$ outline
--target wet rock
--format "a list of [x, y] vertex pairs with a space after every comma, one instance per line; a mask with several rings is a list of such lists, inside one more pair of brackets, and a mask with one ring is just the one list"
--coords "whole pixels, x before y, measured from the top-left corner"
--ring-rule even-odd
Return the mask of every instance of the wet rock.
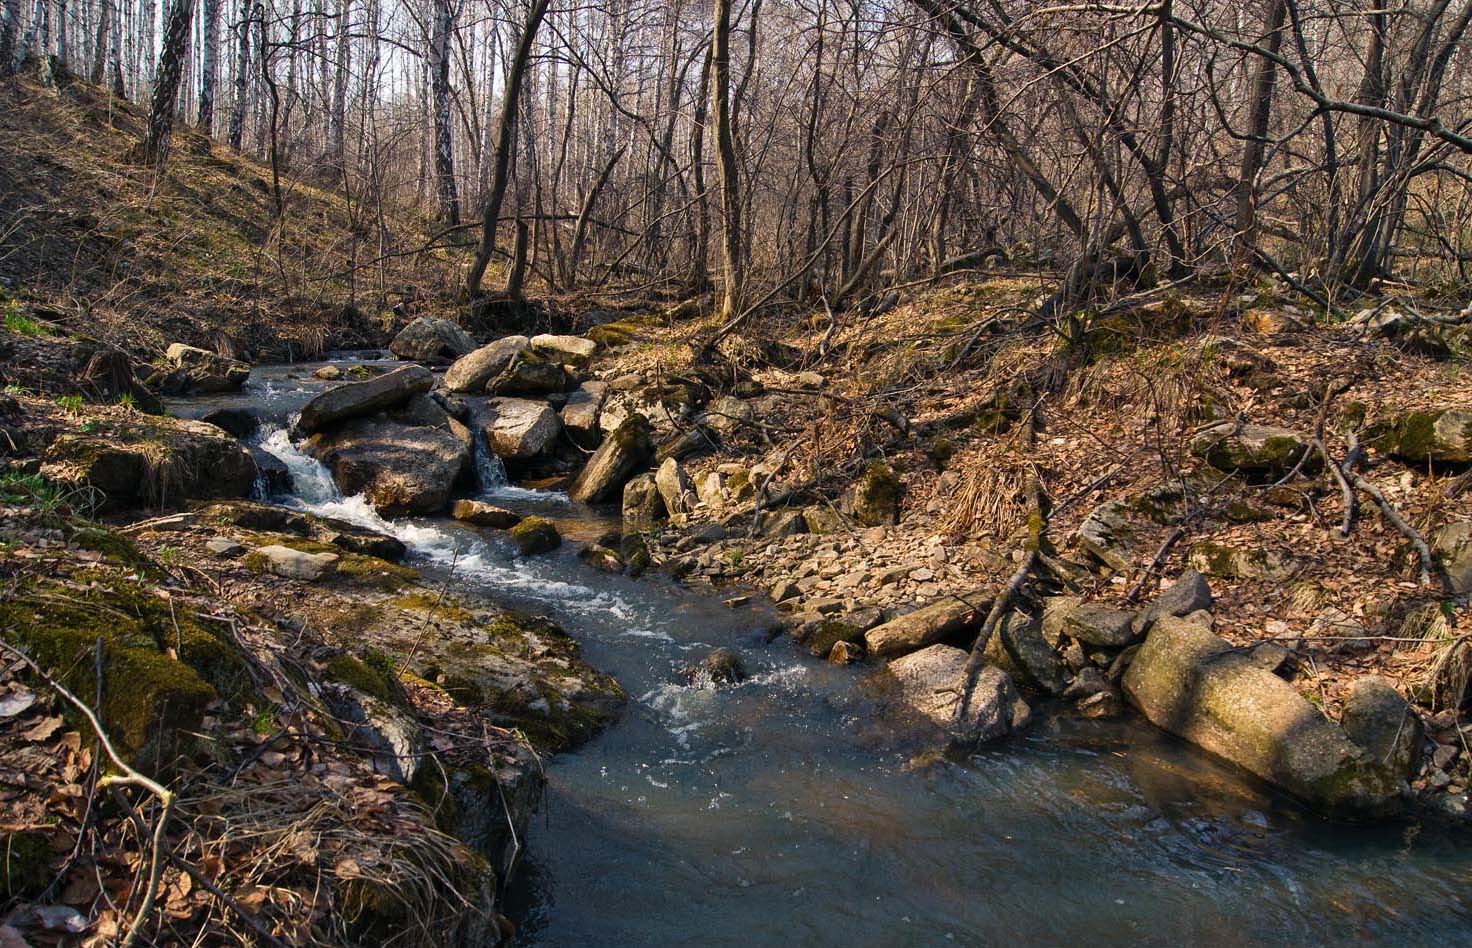
[[125, 428], [65, 432], [54, 440], [43, 455], [40, 473], [58, 484], [77, 489], [80, 497], [93, 490], [102, 510], [114, 510], [179, 504], [188, 499], [243, 498], [251, 495], [259, 472], [251, 453], [242, 443], [215, 426], [198, 421], [149, 416]]
[[508, 535], [516, 545], [522, 556], [536, 555], [549, 552], [558, 548], [562, 542], [560, 534], [552, 521], [538, 516], [527, 516], [508, 531]]
[[574, 500], [586, 503], [606, 502], [620, 496], [625, 482], [648, 466], [654, 454], [649, 425], [644, 416], [635, 414], [628, 417], [593, 454], [568, 490], [569, 496]]
[[602, 431], [599, 425], [600, 412], [607, 392], [607, 383], [596, 381], [587, 381], [568, 396], [567, 402], [561, 410], [561, 420], [564, 427], [579, 446], [589, 450], [596, 447], [602, 438]]
[[622, 498], [622, 515], [625, 528], [635, 530], [648, 529], [666, 518], [667, 514], [662, 496], [656, 485], [654, 474], [645, 473], [634, 477], [624, 486]]
[[477, 526], [498, 529], [510, 529], [522, 520], [521, 516], [510, 510], [487, 503], [471, 499], [461, 499], [454, 503], [451, 514], [454, 519]]
[[869, 630], [864, 638], [867, 651], [875, 657], [882, 658], [906, 654], [940, 641], [958, 632], [978, 627], [991, 607], [993, 594], [989, 591], [974, 591], [945, 597]]
[[834, 643], [827, 657], [828, 663], [836, 665], [849, 665], [863, 661], [864, 657], [863, 645], [855, 642], [841, 641]]
[[510, 398], [488, 398], [475, 415], [474, 422], [484, 434], [487, 447], [498, 457], [517, 460], [526, 460], [544, 453], [554, 444], [561, 429], [561, 424], [556, 413], [544, 403], [526, 399]]
[[578, 557], [594, 568], [610, 574], [620, 574], [624, 572], [626, 564], [618, 551], [601, 544], [590, 544], [579, 551]]
[[1197, 570], [1187, 570], [1170, 586], [1161, 592], [1157, 599], [1141, 612], [1135, 623], [1135, 629], [1138, 635], [1145, 635], [1156, 620], [1163, 616], [1183, 617], [1199, 611], [1209, 611], [1213, 605], [1213, 596], [1206, 578]]
[[494, 396], [543, 396], [564, 390], [567, 386], [567, 375], [561, 364], [533, 357], [524, 353], [514, 358], [508, 366], [487, 383], [486, 392]]
[[694, 505], [696, 499], [694, 487], [680, 462], [672, 458], [666, 458], [654, 474], [656, 486], [667, 511], [672, 514], [687, 513]]
[[1122, 679], [1126, 696], [1151, 722], [1331, 813], [1379, 815], [1395, 810], [1399, 780], [1370, 759], [1338, 725], [1328, 720], [1289, 683], [1269, 672], [1198, 623], [1172, 617], [1159, 618]]
[[1064, 670], [1058, 655], [1043, 638], [1040, 622], [1013, 611], [999, 622], [988, 643], [984, 655], [988, 662], [1006, 672], [1013, 680], [1051, 695], [1060, 694], [1065, 687]]
[[1024, 728], [1030, 720], [1030, 710], [1005, 673], [990, 665], [979, 670], [963, 712], [957, 716], [966, 686], [968, 652], [952, 646], [937, 644], [889, 662], [887, 673], [899, 684], [899, 695], [903, 701], [944, 729], [956, 744], [971, 745], [997, 739]]
[[1138, 540], [1136, 527], [1131, 522], [1129, 504], [1120, 500], [1113, 500], [1096, 507], [1080, 525], [1074, 536], [1074, 542], [1086, 552], [1113, 570], [1124, 572], [1131, 569], [1138, 552]]
[[845, 511], [861, 524], [872, 527], [898, 523], [900, 518], [900, 499], [902, 484], [891, 468], [882, 462], [874, 461], [868, 464], [861, 475], [845, 495], [844, 501]]
[[401, 562], [408, 554], [407, 546], [395, 537], [346, 522], [330, 518], [322, 518], [318, 523], [316, 533], [317, 539], [350, 553], [377, 558], [393, 563]]
[[696, 665], [689, 666], [681, 670], [681, 677], [686, 681], [693, 684], [709, 683], [718, 686], [739, 683], [749, 676], [740, 655], [729, 649], [722, 648], [714, 651]]
[[[861, 625], [847, 621], [842, 617], [825, 617], [806, 622], [797, 630], [795, 638], [814, 656], [821, 658], [830, 654], [834, 646], [841, 642], [859, 642], [862, 638], [865, 630]], [[811, 610], [811, 600], [808, 605]]]
[[461, 394], [477, 394], [483, 392], [489, 382], [507, 368], [515, 358], [528, 350], [530, 341], [524, 336], [515, 335], [502, 338], [458, 358], [445, 373], [442, 383], [449, 392]]
[[223, 357], [209, 351], [179, 343], [169, 345], [165, 355], [166, 369], [148, 381], [165, 394], [175, 395], [220, 393], [239, 390], [249, 377], [250, 369], [245, 363]]
[[469, 336], [460, 326], [448, 320], [420, 317], [414, 320], [391, 341], [388, 349], [402, 360], [427, 363], [449, 363], [472, 351], [476, 347]]
[[434, 375], [422, 366], [407, 366], [367, 381], [345, 384], [329, 390], [316, 397], [303, 408], [294, 428], [301, 435], [312, 435], [332, 424], [405, 404], [415, 395], [428, 392], [434, 384]]
[[464, 443], [451, 432], [431, 427], [410, 427], [388, 422], [381, 423], [366, 419], [355, 419], [328, 432], [313, 436], [307, 444], [308, 452], [328, 468], [345, 496], [363, 493], [379, 512], [387, 515], [440, 513], [447, 507], [451, 491], [466, 469], [470, 455]]
[[1355, 680], [1350, 686], [1341, 714], [1341, 727], [1351, 740], [1392, 774], [1406, 780], [1419, 766], [1424, 733], [1420, 717], [1389, 680], [1378, 676], [1366, 676]]
[[1239, 424], [1234, 421], [1211, 426], [1198, 433], [1191, 441], [1191, 452], [1216, 469], [1229, 473], [1239, 471], [1255, 477], [1275, 480], [1283, 477], [1302, 462], [1301, 470], [1312, 474], [1320, 460], [1311, 450], [1305, 437], [1290, 429], [1252, 424]]
[[598, 344], [593, 340], [578, 336], [542, 334], [532, 338], [529, 343], [533, 351], [547, 359], [576, 366], [583, 366], [589, 363], [598, 350]]
[[1434, 534], [1431, 545], [1447, 575], [1453, 595], [1472, 595], [1472, 521], [1461, 521], [1444, 526]]
[[219, 428], [239, 439], [249, 438], [259, 430], [260, 424], [259, 419], [251, 411], [241, 408], [219, 408], [200, 416], [200, 420]]
[[1464, 463], [1472, 461], [1472, 408], [1456, 408], [1440, 410], [1409, 412], [1374, 427], [1366, 440], [1380, 450], [1413, 464], [1440, 463]]
[[311, 582], [335, 572], [340, 559], [337, 555], [328, 553], [307, 553], [279, 545], [270, 545], [255, 549], [254, 553], [261, 558], [260, 566], [266, 571], [281, 577]]
[[326, 381], [336, 381], [340, 379], [343, 373], [339, 367], [334, 365], [327, 365], [319, 368], [313, 372], [313, 377], [319, 380]]
[[247, 444], [247, 449], [257, 468], [257, 480], [252, 492], [257, 493], [264, 497], [276, 497], [290, 495], [295, 488], [290, 470], [286, 464], [274, 455], [253, 444]]

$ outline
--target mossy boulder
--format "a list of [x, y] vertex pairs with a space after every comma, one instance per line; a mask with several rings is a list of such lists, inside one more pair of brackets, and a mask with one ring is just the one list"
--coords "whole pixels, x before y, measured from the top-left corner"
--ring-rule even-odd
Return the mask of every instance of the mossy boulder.
[[188, 607], [174, 605], [127, 577], [110, 570], [90, 569], [20, 585], [0, 605], [0, 623], [10, 640], [79, 695], [95, 695], [99, 686], [95, 671], [97, 642], [102, 642], [101, 720], [113, 741], [141, 767], [161, 769], [190, 742], [185, 732], [196, 730], [207, 705], [220, 698], [236, 703], [248, 700], [254, 691], [247, 663], [223, 635], [200, 621]]
[[562, 539], [554, 523], [546, 518], [535, 516], [529, 516], [524, 518], [514, 527], [508, 531], [508, 535], [523, 556], [527, 556], [551, 552], [561, 545]]
[[1374, 426], [1368, 436], [1368, 441], [1381, 451], [1411, 463], [1464, 463], [1472, 461], [1472, 408], [1408, 412]]
[[653, 527], [668, 516], [663, 497], [656, 483], [655, 474], [645, 473], [632, 478], [624, 487], [622, 498], [622, 515], [625, 529], [636, 531]]
[[178, 505], [189, 499], [247, 498], [252, 492], [258, 472], [253, 457], [244, 445], [223, 430], [204, 422], [164, 417], [138, 416], [128, 423], [109, 421], [89, 430], [66, 432], [55, 439], [45, 453], [41, 469], [44, 476], [59, 484], [95, 493], [101, 509], [112, 510]]
[[1216, 469], [1227, 473], [1240, 472], [1255, 479], [1275, 480], [1283, 477], [1297, 467], [1305, 473], [1315, 473], [1321, 460], [1311, 449], [1307, 438], [1290, 429], [1259, 425], [1225, 422], [1208, 427], [1197, 434], [1191, 441], [1191, 452]]
[[1288, 578], [1294, 571], [1295, 566], [1292, 560], [1272, 550], [1241, 547], [1210, 541], [1202, 541], [1192, 546], [1188, 559], [1190, 567], [1203, 575], [1222, 578], [1244, 580], [1279, 580]]
[[856, 521], [867, 526], [880, 526], [898, 523], [900, 518], [900, 503], [903, 486], [901, 481], [889, 465], [879, 461], [869, 462], [846, 496], [846, 508]]
[[1332, 814], [1382, 816], [1396, 811], [1401, 777], [1377, 762], [1290, 684], [1267, 669], [1263, 664], [1211, 633], [1204, 624], [1168, 616], [1160, 619], [1140, 647], [1122, 681], [1129, 701], [1153, 723]]

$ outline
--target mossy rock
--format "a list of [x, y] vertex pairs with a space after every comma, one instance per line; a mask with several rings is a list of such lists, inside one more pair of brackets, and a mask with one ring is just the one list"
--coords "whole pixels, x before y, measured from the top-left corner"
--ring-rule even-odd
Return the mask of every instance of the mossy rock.
[[1215, 469], [1228, 473], [1240, 472], [1255, 480], [1278, 480], [1297, 468], [1303, 473], [1312, 474], [1318, 470], [1321, 459], [1303, 436], [1289, 429], [1229, 422], [1212, 426], [1198, 433], [1191, 441], [1191, 452]]
[[325, 664], [325, 673], [333, 680], [349, 686], [362, 693], [391, 705], [402, 706], [405, 700], [403, 690], [394, 673], [391, 659], [386, 663], [377, 657], [383, 653], [374, 653], [365, 660], [345, 652], [329, 659]]
[[182, 733], [196, 729], [207, 705], [219, 697], [237, 705], [253, 698], [251, 677], [245, 661], [228, 641], [197, 621], [188, 609], [174, 608], [147, 589], [102, 569], [76, 571], [65, 585], [45, 580], [23, 586], [0, 606], [0, 623], [13, 641], [78, 695], [96, 694], [95, 652], [97, 640], [103, 640], [101, 721], [112, 739], [140, 766], [157, 769], [188, 743]]
[[390, 605], [409, 611], [424, 613], [430, 617], [463, 624], [467, 624], [473, 621], [473, 614], [462, 606], [458, 605], [453, 599], [424, 591], [405, 594], [390, 601]]
[[903, 483], [888, 465], [880, 461], [874, 461], [869, 463], [850, 490], [849, 504], [852, 515], [858, 522], [867, 526], [879, 526], [897, 523], [900, 518], [900, 501]]
[[1366, 440], [1381, 451], [1411, 463], [1464, 463], [1472, 461], [1472, 409], [1450, 409], [1445, 410], [1409, 412], [1373, 426]]
[[560, 534], [552, 521], [538, 516], [528, 516], [508, 531], [508, 535], [523, 556], [535, 555], [550, 552], [558, 548], [562, 542]]
[[827, 657], [831, 652], [834, 645], [840, 642], [862, 642], [863, 631], [855, 625], [836, 619], [825, 619], [809, 629], [799, 639], [814, 657]]
[[1281, 580], [1293, 575], [1293, 562], [1271, 551], [1235, 547], [1210, 541], [1202, 541], [1192, 546], [1188, 559], [1189, 565], [1204, 575], [1229, 579], [1248, 580]]

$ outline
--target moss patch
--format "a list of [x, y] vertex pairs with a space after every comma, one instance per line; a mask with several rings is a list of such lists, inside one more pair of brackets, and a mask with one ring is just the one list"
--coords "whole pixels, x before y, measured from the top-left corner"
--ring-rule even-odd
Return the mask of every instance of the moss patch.
[[422, 591], [405, 594], [390, 601], [390, 605], [409, 611], [425, 613], [434, 617], [463, 624], [467, 624], [473, 621], [473, 616], [470, 611], [456, 604], [452, 599]]

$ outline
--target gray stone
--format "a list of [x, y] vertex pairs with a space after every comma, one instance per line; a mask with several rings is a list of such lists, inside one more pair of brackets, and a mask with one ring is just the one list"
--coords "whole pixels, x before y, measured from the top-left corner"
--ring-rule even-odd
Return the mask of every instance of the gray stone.
[[206, 548], [212, 555], [223, 558], [235, 558], [247, 552], [247, 548], [242, 544], [232, 539], [226, 538], [214, 538], [206, 542]]
[[1063, 666], [1057, 654], [1043, 638], [1040, 622], [1013, 611], [1000, 621], [987, 644], [984, 654], [988, 662], [1002, 669], [1015, 681], [1053, 695], [1061, 693], [1065, 685]]
[[746, 423], [750, 422], [753, 416], [752, 408], [748, 402], [728, 395], [723, 395], [711, 403], [706, 409], [704, 418], [707, 425], [717, 432], [726, 433], [737, 429]]
[[349, 383], [331, 389], [317, 396], [303, 408], [296, 423], [296, 431], [302, 435], [314, 434], [331, 424], [405, 404], [413, 395], [428, 392], [434, 383], [434, 375], [423, 366], [406, 366], [397, 370], [363, 382]]
[[947, 731], [954, 743], [968, 746], [1004, 737], [1025, 727], [1030, 719], [1030, 710], [1004, 672], [992, 666], [985, 666], [979, 670], [962, 714], [957, 715], [966, 685], [967, 652], [951, 646], [936, 644], [889, 662], [887, 672], [899, 684], [899, 695], [904, 702]]
[[655, 482], [654, 474], [645, 473], [635, 477], [625, 484], [622, 497], [622, 515], [625, 529], [640, 530], [652, 527], [667, 516], [664, 502]]
[[454, 519], [478, 526], [496, 529], [510, 529], [522, 520], [521, 516], [512, 511], [487, 503], [471, 499], [461, 499], [454, 503], [451, 514]]
[[597, 446], [603, 436], [599, 423], [600, 413], [607, 390], [606, 382], [587, 381], [569, 395], [567, 403], [561, 410], [562, 424], [577, 443], [587, 450]]
[[487, 447], [499, 457], [517, 460], [527, 460], [543, 453], [554, 444], [561, 429], [561, 424], [556, 413], [545, 403], [527, 399], [511, 398], [492, 398], [486, 400], [475, 415], [474, 422], [484, 434]]
[[955, 633], [979, 626], [991, 607], [993, 594], [989, 591], [973, 591], [968, 593], [945, 597], [869, 630], [865, 635], [866, 650], [873, 656], [882, 658], [906, 654], [940, 641]]
[[801, 510], [786, 508], [773, 512], [765, 513], [761, 530], [764, 537], [780, 538], [802, 534], [806, 532], [806, 524]]
[[412, 717], [389, 704], [344, 684], [331, 682], [323, 690], [329, 706], [339, 719], [348, 725], [347, 740], [365, 748], [372, 757], [376, 769], [404, 785], [411, 781], [425, 758], [423, 732]]
[[567, 387], [567, 375], [561, 364], [532, 357], [525, 353], [513, 359], [510, 364], [487, 384], [486, 393], [495, 396], [545, 396], [552, 393], [561, 392]]
[[1316, 470], [1319, 459], [1316, 454], [1310, 454], [1310, 447], [1305, 437], [1290, 429], [1252, 424], [1242, 424], [1232, 421], [1211, 426], [1198, 433], [1191, 441], [1191, 452], [1216, 469], [1229, 473], [1239, 471], [1256, 476], [1276, 479], [1286, 475], [1302, 462], [1300, 470], [1311, 473]]
[[250, 369], [245, 363], [220, 356], [212, 352], [175, 342], [168, 347], [165, 357], [170, 368], [159, 387], [167, 394], [204, 394], [238, 391], [249, 377]]
[[1210, 610], [1213, 605], [1213, 596], [1206, 578], [1197, 570], [1187, 570], [1170, 586], [1161, 592], [1157, 599], [1141, 612], [1135, 623], [1136, 632], [1141, 635], [1147, 633], [1156, 620], [1163, 616], [1183, 617], [1199, 611]]
[[1378, 676], [1367, 676], [1356, 679], [1351, 685], [1342, 710], [1340, 723], [1350, 740], [1367, 752], [1371, 759], [1402, 779], [1407, 779], [1418, 768], [1424, 731], [1420, 717], [1389, 680]]
[[414, 320], [391, 341], [388, 349], [402, 360], [429, 363], [450, 362], [475, 349], [473, 341], [461, 327], [449, 320], [420, 317]]
[[1059, 617], [1060, 626], [1064, 634], [1083, 643], [1103, 648], [1122, 648], [1132, 643], [1136, 638], [1133, 614], [1101, 603], [1079, 602]]
[[770, 597], [774, 602], [781, 603], [793, 599], [799, 595], [800, 591], [796, 584], [787, 580], [780, 580], [770, 587]]
[[530, 345], [533, 351], [542, 356], [563, 363], [580, 366], [586, 365], [598, 351], [598, 344], [594, 341], [584, 337], [565, 335], [542, 334], [531, 338]]
[[513, 359], [528, 349], [530, 343], [525, 336], [507, 336], [464, 355], [455, 361], [445, 373], [443, 381], [445, 388], [454, 393], [470, 394], [483, 392], [488, 382], [507, 368]]
[[1167, 616], [1157, 621], [1123, 677], [1125, 695], [1151, 722], [1332, 813], [1379, 815], [1395, 811], [1400, 780], [1390, 770], [1375, 763], [1339, 726], [1326, 718], [1289, 683], [1269, 672], [1198, 623]]
[[1454, 595], [1472, 595], [1472, 521], [1461, 521], [1444, 526], [1434, 534], [1431, 545], [1445, 571]]
[[604, 442], [594, 453], [567, 492], [574, 501], [593, 503], [608, 501], [620, 496], [624, 485], [632, 477], [646, 468], [655, 454], [647, 420], [641, 415], [631, 415]]
[[689, 684], [708, 684], [716, 686], [735, 684], [746, 679], [749, 675], [741, 658], [735, 651], [723, 648], [716, 650], [695, 665], [689, 666], [682, 670], [681, 675]]
[[1129, 516], [1130, 508], [1124, 501], [1114, 500], [1100, 505], [1093, 510], [1076, 531], [1074, 539], [1078, 546], [1107, 566], [1117, 571], [1126, 571], [1132, 568], [1138, 545], [1136, 530]]
[[694, 487], [680, 462], [673, 458], [666, 458], [655, 473], [655, 483], [667, 511], [672, 514], [685, 513], [692, 509], [696, 501]]
[[1397, 418], [1388, 426], [1388, 430], [1371, 439], [1384, 452], [1413, 463], [1464, 463], [1472, 461], [1472, 408], [1456, 408], [1425, 412], [1411, 412]]
[[340, 560], [338, 555], [327, 553], [307, 553], [279, 545], [270, 545], [255, 549], [255, 553], [263, 557], [266, 571], [281, 577], [306, 581], [315, 581], [335, 571]]
[[438, 513], [447, 508], [451, 491], [466, 469], [470, 455], [462, 440], [449, 431], [428, 427], [409, 427], [392, 423], [376, 423], [368, 419], [356, 419], [328, 432], [315, 435], [307, 444], [308, 451], [331, 471], [335, 481], [345, 495], [364, 493], [378, 511], [385, 514]]

